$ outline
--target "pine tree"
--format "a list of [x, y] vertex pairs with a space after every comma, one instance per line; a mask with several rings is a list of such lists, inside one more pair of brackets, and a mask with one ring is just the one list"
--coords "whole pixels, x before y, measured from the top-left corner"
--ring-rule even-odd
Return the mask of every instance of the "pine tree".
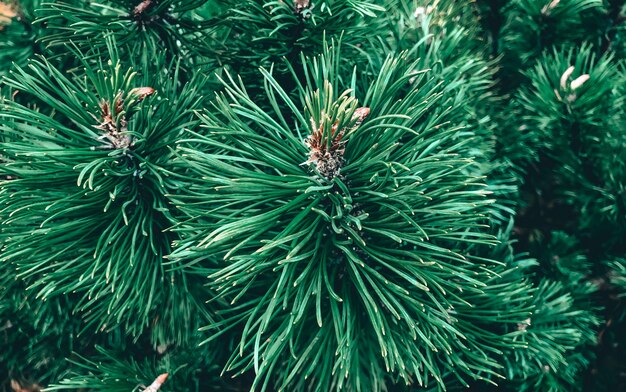
[[626, 128], [625, 4], [616, 0], [206, 0], [126, 0], [62, 1], [0, 0], [0, 391], [77, 390], [112, 391], [434, 391], [475, 390], [534, 391], [619, 390], [626, 387], [621, 351], [626, 343]]

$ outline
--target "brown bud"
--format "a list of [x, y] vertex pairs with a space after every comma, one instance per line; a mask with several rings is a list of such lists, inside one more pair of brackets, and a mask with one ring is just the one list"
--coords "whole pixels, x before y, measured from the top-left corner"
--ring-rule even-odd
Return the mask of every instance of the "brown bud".
[[144, 0], [138, 4], [133, 10], [133, 16], [138, 17], [140, 16], [148, 10], [152, 5], [152, 0]]
[[361, 107], [356, 109], [352, 117], [352, 120], [356, 120], [355, 126], [357, 126], [361, 124], [369, 114], [370, 112], [370, 108], [368, 107]]
[[11, 380], [10, 384], [11, 388], [14, 392], [41, 392], [42, 389], [38, 384], [24, 385], [16, 380]]
[[17, 11], [14, 5], [5, 3], [6, 2], [0, 2], [0, 30], [4, 29], [3, 28], [2, 24], [9, 24], [13, 18], [17, 16]]
[[10, 384], [11, 388], [14, 392], [21, 392], [22, 390], [22, 388], [20, 384], [17, 380], [11, 380]]
[[306, 9], [309, 8], [310, 4], [310, 0], [294, 0], [294, 5], [296, 12], [296, 13], [300, 13]]
[[153, 383], [144, 390], [144, 392], [157, 392], [160, 388], [162, 384], [166, 381], [168, 377], [168, 373], [163, 373], [156, 378]]
[[582, 86], [585, 82], [589, 80], [590, 76], [589, 74], [583, 74], [571, 82], [570, 86], [572, 90], [576, 90]]
[[146, 97], [152, 95], [155, 91], [153, 88], [149, 87], [138, 87], [140, 88], [135, 88], [131, 90], [130, 90], [129, 94], [130, 96], [135, 98], [139, 101], [141, 101]]
[[550, 15], [551, 11], [560, 3], [560, 0], [552, 0], [552, 1], [544, 6], [541, 11], [543, 15]]
[[571, 66], [566, 69], [566, 70], [562, 75], [560, 79], [560, 85], [563, 90], [567, 89], [567, 82], [570, 77], [574, 71], [575, 70], [575, 66]]

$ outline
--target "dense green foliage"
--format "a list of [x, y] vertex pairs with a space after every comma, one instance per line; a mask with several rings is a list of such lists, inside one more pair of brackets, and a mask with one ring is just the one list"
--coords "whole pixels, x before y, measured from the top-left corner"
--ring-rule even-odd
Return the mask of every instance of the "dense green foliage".
[[626, 343], [626, 57], [626, 6], [619, 0], [243, 0], [108, 0], [55, 2], [0, 0], [0, 390], [189, 391], [416, 391], [420, 390], [611, 391], [626, 388], [623, 348]]

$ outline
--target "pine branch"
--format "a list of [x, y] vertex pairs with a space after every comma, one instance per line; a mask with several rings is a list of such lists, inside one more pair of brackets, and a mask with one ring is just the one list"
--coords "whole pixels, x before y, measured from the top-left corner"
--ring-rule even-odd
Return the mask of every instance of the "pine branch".
[[[311, 381], [319, 389], [377, 390], [396, 379], [406, 384], [443, 386], [443, 375], [452, 372], [462, 379], [496, 374], [499, 333], [486, 333], [466, 318], [478, 309], [498, 262], [486, 258], [475, 264], [462, 254], [470, 244], [494, 244], [493, 237], [482, 230], [490, 201], [480, 178], [473, 176], [473, 161], [460, 155], [471, 138], [468, 131], [448, 123], [462, 121], [441, 108], [441, 84], [401, 56], [388, 58], [361, 97], [354, 95], [356, 78], [340, 74], [338, 49], [329, 47], [321, 57], [304, 59], [306, 87], [298, 87], [298, 100], [294, 102], [268, 70], [261, 70], [268, 111], [251, 98], [241, 80], [228, 76], [211, 110], [202, 114], [203, 131], [190, 133], [178, 146], [178, 165], [191, 171], [179, 193], [171, 199], [189, 218], [179, 229], [182, 236], [173, 257], [208, 275], [214, 290], [234, 307], [224, 311], [224, 321], [213, 328], [240, 331], [238, 342], [225, 370], [237, 375], [253, 368], [257, 376], [252, 388], [298, 389]], [[342, 152], [332, 175], [313, 161], [316, 135], [323, 130], [344, 130], [339, 143], [336, 132], [322, 133], [321, 144]], [[496, 313], [484, 312], [484, 321], [499, 322]], [[363, 107], [370, 108], [367, 117], [354, 114]], [[345, 80], [353, 80], [349, 89], [340, 87]], [[209, 341], [222, 335], [216, 331]]]
[[[518, 329], [525, 332], [518, 338], [527, 345], [528, 349], [512, 351], [507, 360], [508, 377], [520, 391], [531, 391], [539, 389], [554, 391], [564, 391], [581, 390], [582, 385], [576, 382], [581, 372], [588, 366], [590, 359], [589, 347], [595, 342], [595, 329], [600, 322], [592, 309], [587, 308], [576, 302], [561, 284], [554, 281], [542, 280], [535, 293], [535, 309], [532, 316], [524, 323], [519, 325]], [[584, 300], [595, 288], [588, 284], [582, 284], [578, 289], [579, 298]]]
[[0, 233], [2, 244], [2, 262], [14, 263], [17, 276], [27, 282], [28, 289], [41, 300], [68, 295], [78, 300], [72, 310], [85, 319], [84, 328], [107, 330], [122, 324], [130, 334], [137, 335], [150, 327], [169, 341], [186, 337], [190, 323], [198, 316], [194, 299], [188, 295], [191, 281], [183, 272], [165, 269], [163, 258], [169, 254], [175, 234], [163, 231], [173, 224], [172, 211], [164, 195], [173, 185], [168, 178], [173, 156], [170, 149], [185, 127], [193, 128], [198, 123], [193, 113], [202, 98], [196, 94], [200, 81], [182, 87], [165, 70], [157, 66], [159, 78], [151, 78], [152, 86], [142, 83], [131, 69], [123, 71], [113, 42], [109, 41], [110, 58], [98, 60], [95, 69], [89, 60], [83, 60], [84, 74], [66, 76], [43, 58], [31, 62], [28, 71], [20, 68], [5, 82], [11, 87], [52, 109], [48, 114], [9, 99], [3, 100], [0, 124], [3, 133], [1, 170], [10, 177], [0, 183], [0, 215], [5, 225]]
[[[501, 30], [499, 46], [504, 54], [504, 63], [507, 77], [518, 78], [519, 72], [531, 65], [544, 51], [564, 45], [573, 46], [582, 41], [597, 42], [602, 34], [604, 26], [599, 26], [592, 21], [602, 20], [606, 12], [603, 2], [599, 0], [515, 0], [510, 2], [504, 10], [506, 20]], [[511, 82], [507, 88], [511, 89], [518, 86], [513, 79], [507, 79]]]
[[169, 62], [179, 62], [189, 68], [197, 67], [200, 53], [207, 50], [204, 45], [213, 22], [204, 18], [204, 9], [214, 7], [213, 3], [203, 1], [159, 0], [130, 1], [126, 0], [105, 0], [98, 2], [88, 2], [72, 1], [43, 3], [37, 12], [37, 23], [46, 26], [49, 31], [42, 38], [42, 42], [51, 48], [63, 46], [70, 40], [82, 50], [95, 46], [106, 51], [106, 37], [113, 36], [123, 55], [136, 59], [142, 58], [147, 54], [164, 54]]
[[6, 74], [13, 64], [25, 65], [28, 58], [41, 49], [34, 41], [39, 34], [40, 30], [31, 24], [34, 19], [34, 9], [40, 5], [39, 0], [31, 0], [15, 1], [12, 0], [8, 1], [0, 2], [0, 76]]

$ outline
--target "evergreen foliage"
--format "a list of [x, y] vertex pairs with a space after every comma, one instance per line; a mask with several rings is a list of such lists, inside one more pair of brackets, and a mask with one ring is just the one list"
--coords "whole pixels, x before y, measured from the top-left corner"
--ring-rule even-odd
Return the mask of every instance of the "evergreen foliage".
[[[184, 128], [193, 126], [197, 121], [192, 113], [198, 103], [192, 82], [179, 91], [173, 79], [163, 72], [161, 80], [151, 80], [159, 90], [159, 97], [151, 98], [155, 90], [135, 78], [132, 70], [124, 71], [113, 49], [107, 63], [99, 59], [97, 71], [87, 63], [83, 63], [86, 74], [67, 77], [43, 59], [30, 61], [28, 72], [19, 68], [4, 82], [20, 94], [32, 94], [31, 102], [40, 102], [55, 112], [48, 115], [11, 100], [2, 101], [3, 168], [8, 178], [2, 187], [2, 212], [7, 225], [2, 232], [3, 242], [2, 261], [15, 265], [16, 277], [24, 281], [36, 296], [44, 300], [53, 296], [75, 294], [78, 300], [75, 309], [84, 313], [86, 324], [105, 330], [112, 325], [121, 324], [133, 335], [140, 333], [154, 316], [157, 306], [162, 320], [157, 329], [175, 327], [171, 320], [183, 317], [188, 320], [196, 311], [180, 303], [188, 290], [184, 274], [165, 271], [160, 260], [169, 253], [172, 236], [163, 230], [172, 224], [170, 209], [164, 198], [167, 186], [161, 167], [172, 161], [168, 147]], [[168, 332], [169, 337], [187, 334], [187, 328]], [[159, 118], [159, 122], [150, 122], [153, 117]]]
[[[566, 44], [588, 40], [589, 36], [598, 35], [602, 30], [600, 25], [604, 20], [605, 8], [602, 0], [554, 0], [546, 1], [524, 0], [510, 0], [503, 10], [504, 21], [499, 37], [499, 45], [505, 57], [504, 61], [522, 65], [522, 70], [531, 65], [546, 50]], [[593, 38], [590, 42], [594, 43]]]
[[[507, 360], [510, 381], [519, 391], [534, 391], [538, 390], [553, 391], [573, 390], [579, 387], [575, 384], [581, 373], [589, 364], [588, 352], [590, 347], [595, 341], [595, 328], [598, 322], [592, 311], [579, 309], [574, 298], [560, 282], [545, 279], [540, 282], [534, 294], [534, 310], [532, 316], [517, 327], [526, 333], [520, 335], [520, 341], [525, 342], [525, 350], [515, 350]], [[577, 291], [580, 296], [587, 296], [594, 290], [591, 285], [587, 285]]]
[[624, 1], [614, 0], [108, 0], [78, 1], [0, 0], [0, 391], [76, 390], [111, 391], [457, 391], [612, 391], [626, 389], [623, 349], [626, 341], [626, 65]]
[[[383, 368], [408, 382], [428, 385], [431, 378], [441, 383], [443, 371], [484, 377], [498, 362], [485, 360], [500, 347], [497, 336], [480, 331], [481, 320], [470, 309], [489, 298], [484, 292], [494, 288], [483, 281], [496, 275], [497, 263], [487, 259], [470, 263], [462, 253], [471, 242], [488, 244], [494, 240], [478, 229], [489, 201], [479, 178], [471, 175], [472, 161], [458, 157], [473, 138], [462, 129], [448, 124], [446, 111], [437, 110], [439, 85], [404, 57], [389, 57], [367, 88], [356, 88], [354, 76], [342, 76], [333, 65], [340, 61], [338, 49], [332, 48], [320, 57], [305, 60], [306, 87], [298, 88], [298, 101], [292, 101], [267, 69], [261, 71], [271, 111], [264, 110], [250, 98], [243, 85], [230, 78], [214, 105], [215, 109], [202, 117], [205, 132], [180, 142], [180, 167], [189, 168], [196, 182], [184, 187], [173, 202], [189, 217], [177, 230], [188, 233], [172, 256], [209, 274], [216, 292], [234, 306], [223, 324], [229, 328], [242, 324], [241, 340], [227, 368], [246, 370], [254, 366], [259, 388], [267, 384], [267, 376], [280, 363], [285, 375], [275, 387], [286, 390], [299, 389], [308, 377], [310, 386], [318, 389], [379, 390], [385, 379]], [[483, 317], [493, 320], [499, 316], [486, 311]], [[470, 349], [473, 354], [465, 359], [460, 354]]]
[[162, 52], [169, 59], [173, 59], [192, 66], [193, 62], [189, 54], [196, 49], [196, 42], [201, 42], [207, 38], [208, 31], [212, 23], [210, 17], [212, 13], [210, 7], [204, 5], [205, 1], [166, 0], [158, 1], [147, 0], [139, 2], [126, 0], [117, 0], [98, 2], [69, 1], [43, 3], [37, 11], [37, 23], [45, 26], [54, 33], [47, 33], [41, 36], [41, 41], [51, 48], [64, 45], [70, 40], [79, 47], [105, 47], [107, 35], [115, 37], [117, 44], [125, 49], [124, 53], [135, 59], [149, 58], [151, 53]]
[[35, 40], [39, 33], [39, 27], [33, 24], [35, 17], [34, 12], [36, 8], [40, 6], [40, 0], [17, 2], [9, 1], [0, 3], [0, 76], [7, 72], [13, 62], [20, 64], [25, 64], [29, 57], [41, 50], [40, 46], [36, 44]]

